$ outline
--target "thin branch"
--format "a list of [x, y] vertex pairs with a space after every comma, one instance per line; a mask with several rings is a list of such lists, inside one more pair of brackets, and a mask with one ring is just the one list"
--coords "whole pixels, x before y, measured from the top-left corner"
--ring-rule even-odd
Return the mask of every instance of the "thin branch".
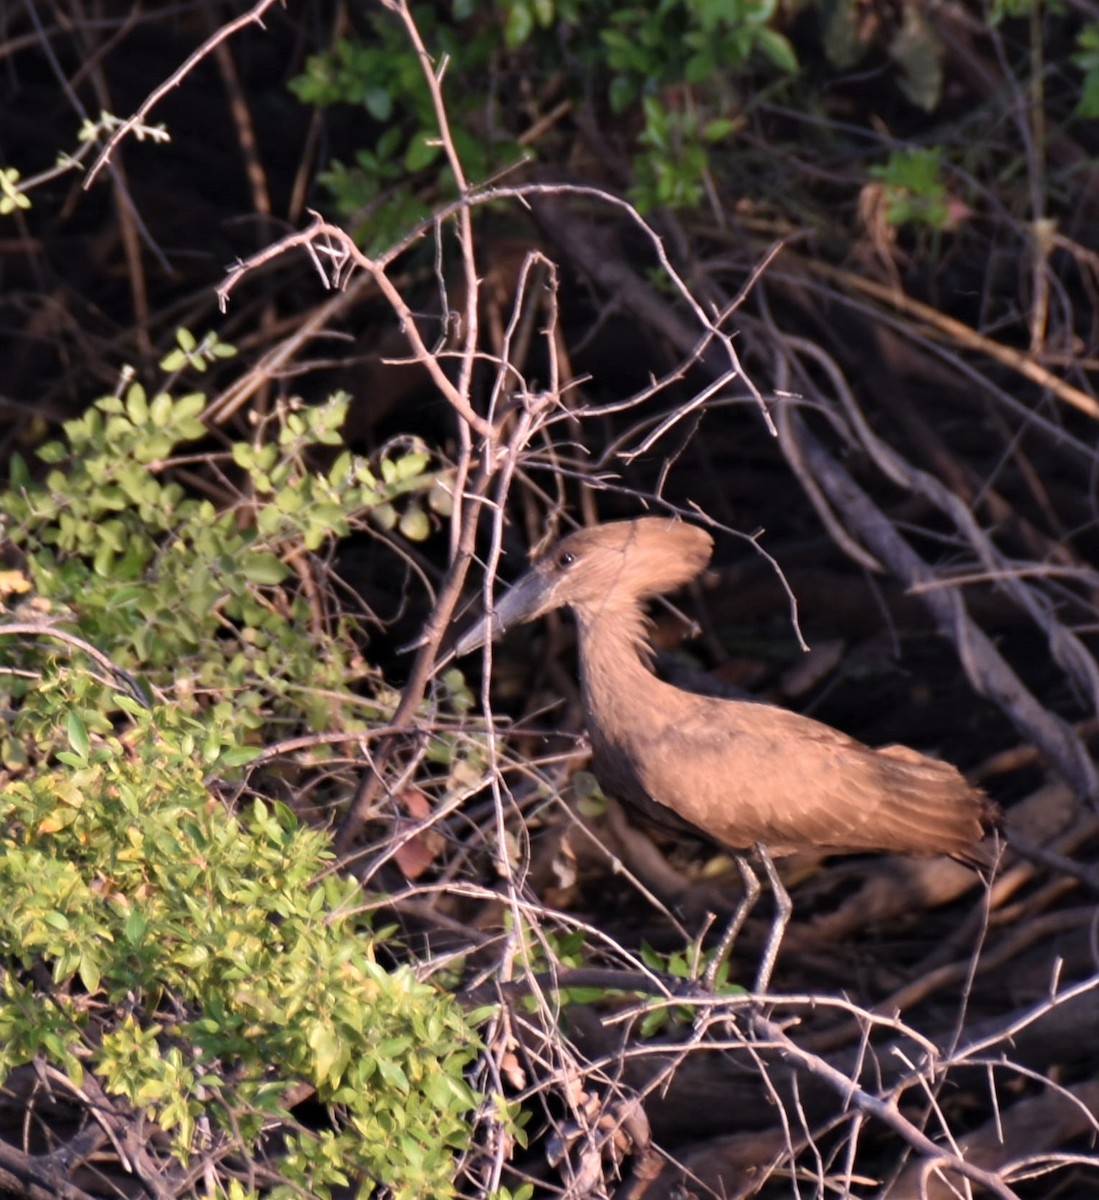
[[188, 57], [164, 82], [151, 92], [135, 113], [116, 129], [90, 169], [82, 187], [87, 190], [101, 171], [110, 161], [112, 153], [124, 138], [138, 125], [143, 123], [153, 108], [172, 89], [179, 86], [194, 67], [215, 49], [218, 45], [249, 24], [257, 24], [263, 27], [262, 16], [276, 3], [285, 0], [258, 0], [252, 9], [222, 26]]

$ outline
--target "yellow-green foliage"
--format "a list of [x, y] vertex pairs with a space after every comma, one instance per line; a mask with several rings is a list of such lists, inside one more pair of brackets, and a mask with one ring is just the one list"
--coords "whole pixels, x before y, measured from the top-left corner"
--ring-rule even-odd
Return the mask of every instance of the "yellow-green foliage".
[[[45, 765], [8, 784], [0, 801], [0, 888], [7, 899], [0, 912], [0, 1076], [39, 1055], [65, 1070], [78, 1086], [89, 1069], [106, 1089], [149, 1113], [172, 1136], [173, 1152], [185, 1163], [195, 1144], [197, 1120], [205, 1116], [217, 1135], [247, 1154], [267, 1120], [291, 1120], [286, 1176], [316, 1195], [345, 1180], [382, 1179], [401, 1196], [437, 1196], [449, 1191], [454, 1152], [468, 1144], [467, 1115], [476, 1102], [462, 1076], [476, 1043], [457, 1006], [401, 969], [385, 970], [375, 961], [371, 936], [352, 919], [356, 884], [329, 873], [325, 837], [302, 826], [285, 806], [253, 802], [239, 818], [211, 793], [203, 773], [219, 773], [231, 744], [213, 744], [208, 726], [167, 707], [147, 712], [129, 696], [114, 695], [125, 732], [88, 740], [65, 733]], [[322, 1103], [340, 1106], [326, 1137], [299, 1129], [281, 1108], [290, 1087], [311, 1083]], [[79, 711], [81, 703], [60, 675], [34, 701], [40, 715]], [[54, 986], [35, 981], [34, 965], [47, 964]], [[44, 722], [34, 757], [44, 758]]]
[[[319, 625], [286, 563], [365, 518], [421, 512], [420, 531], [441, 481], [427, 453], [412, 447], [370, 466], [343, 453], [317, 470], [309, 452], [337, 441], [343, 403], [280, 413], [262, 441], [217, 449], [224, 473], [242, 483], [238, 505], [222, 507], [186, 490], [167, 468], [183, 444], [204, 437], [202, 396], [147, 395], [135, 384], [65, 426], [66, 440], [45, 446], [43, 478], [18, 461], [0, 506], [4, 534], [21, 556], [7, 578], [5, 622], [49, 624], [95, 648], [95, 655], [49, 636], [0, 639], [0, 704], [12, 716], [0, 740], [0, 1077], [38, 1058], [80, 1083], [90, 1071], [107, 1092], [150, 1116], [170, 1137], [169, 1173], [202, 1153], [222, 1194], [243, 1195], [244, 1164], [259, 1156], [283, 1183], [265, 1186], [264, 1195], [322, 1195], [347, 1182], [367, 1196], [381, 1182], [400, 1198], [447, 1196], [478, 1099], [464, 1080], [477, 1038], [452, 998], [418, 982], [410, 968], [378, 963], [373, 931], [356, 912], [357, 885], [334, 872], [325, 833], [305, 827], [284, 804], [257, 798], [263, 778], [246, 779], [241, 769], [277, 737], [305, 731], [358, 731], [387, 720], [394, 701], [337, 618]], [[285, 1110], [286, 1098], [306, 1085], [316, 1103], [307, 1128]], [[216, 345], [187, 337], [169, 368], [186, 369]], [[448, 742], [453, 766], [464, 750]]]

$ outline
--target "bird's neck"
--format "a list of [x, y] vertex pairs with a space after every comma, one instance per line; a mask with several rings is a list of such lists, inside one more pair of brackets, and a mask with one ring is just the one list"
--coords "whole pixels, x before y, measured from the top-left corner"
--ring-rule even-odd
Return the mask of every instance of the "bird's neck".
[[637, 602], [617, 606], [602, 604], [598, 612], [576, 610], [579, 635], [579, 657], [583, 698], [592, 739], [620, 743], [634, 732], [659, 722], [660, 693], [668, 687], [653, 675], [649, 665], [651, 650], [648, 642], [646, 618]]

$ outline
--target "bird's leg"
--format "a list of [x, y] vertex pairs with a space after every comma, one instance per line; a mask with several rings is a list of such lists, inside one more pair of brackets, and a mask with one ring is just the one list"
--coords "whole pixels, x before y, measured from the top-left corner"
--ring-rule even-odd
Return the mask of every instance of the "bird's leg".
[[703, 978], [703, 983], [707, 990], [713, 991], [717, 975], [722, 965], [727, 959], [749, 913], [754, 906], [760, 893], [760, 885], [759, 880], [745, 857], [737, 855], [735, 860], [740, 871], [744, 887], [744, 893], [711, 959]]
[[755, 847], [755, 853], [763, 867], [771, 887], [775, 908], [775, 914], [771, 930], [763, 952], [754, 988], [756, 994], [764, 993], [767, 989], [784, 934], [792, 912], [792, 902], [788, 892], [783, 884], [772, 859], [765, 847], [758, 843]]

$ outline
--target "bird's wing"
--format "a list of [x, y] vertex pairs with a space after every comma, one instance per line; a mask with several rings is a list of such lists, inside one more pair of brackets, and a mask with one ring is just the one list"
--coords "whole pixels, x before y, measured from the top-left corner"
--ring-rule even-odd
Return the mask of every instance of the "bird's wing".
[[708, 700], [664, 725], [659, 734], [632, 748], [638, 780], [649, 796], [727, 845], [741, 849], [761, 842], [776, 854], [814, 847], [965, 855], [982, 837], [983, 794], [971, 787], [954, 767], [901, 746], [874, 751], [836, 730], [786, 710]]

